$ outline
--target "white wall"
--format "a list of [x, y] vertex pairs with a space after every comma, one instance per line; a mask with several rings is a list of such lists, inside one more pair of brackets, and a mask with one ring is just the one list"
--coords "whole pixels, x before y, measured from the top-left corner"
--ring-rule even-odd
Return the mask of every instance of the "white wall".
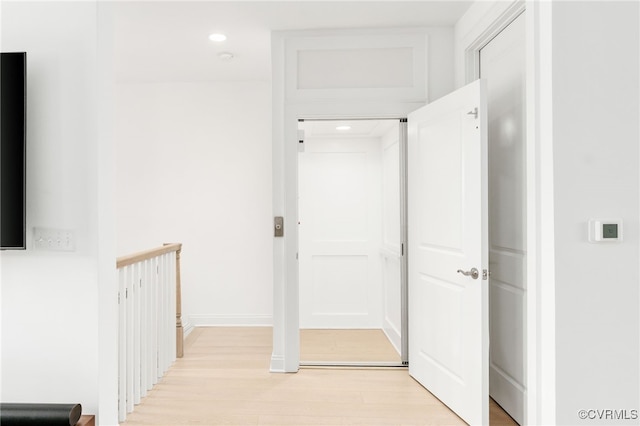
[[[639, 367], [639, 286], [638, 263], [640, 256], [638, 238], [639, 201], [640, 79], [639, 55], [640, 51], [640, 11], [638, 2], [554, 2], [552, 10], [553, 64], [553, 138], [555, 209], [556, 333], [556, 366], [557, 424], [578, 424], [577, 410], [640, 410]], [[587, 221], [591, 218], [622, 218], [624, 222], [624, 241], [620, 243], [587, 243]], [[588, 424], [639, 424], [637, 419], [623, 422], [599, 417]]]
[[271, 325], [272, 317], [272, 259], [270, 99], [270, 82], [129, 83], [117, 83], [115, 131], [117, 145], [117, 252], [122, 255], [171, 242], [184, 243], [181, 259], [183, 316], [186, 325], [255, 324]]
[[[1, 401], [9, 402], [82, 403], [84, 413], [98, 413], [99, 398], [115, 399], [115, 395], [99, 395], [99, 390], [105, 383], [103, 374], [115, 376], [115, 364], [101, 373], [99, 366], [111, 355], [108, 348], [116, 344], [107, 342], [103, 359], [99, 338], [99, 322], [106, 307], [115, 306], [115, 296], [109, 299], [112, 305], [99, 303], [99, 294], [106, 294], [98, 285], [112, 285], [101, 276], [98, 267], [106, 257], [113, 263], [108, 241], [99, 241], [99, 229], [112, 218], [99, 209], [103, 180], [103, 174], [108, 174], [109, 165], [100, 158], [98, 141], [97, 58], [97, 10], [95, 2], [2, 2], [1, 43], [2, 51], [27, 51], [27, 218], [28, 250], [1, 253], [2, 326]], [[32, 232], [34, 226], [74, 230], [76, 246], [75, 252], [51, 252], [34, 250]], [[115, 412], [104, 412], [102, 424], [113, 423]]]

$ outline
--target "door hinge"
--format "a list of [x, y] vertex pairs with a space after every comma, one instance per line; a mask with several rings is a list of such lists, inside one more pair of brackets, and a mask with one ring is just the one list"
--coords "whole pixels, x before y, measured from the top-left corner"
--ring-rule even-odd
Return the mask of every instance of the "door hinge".
[[404, 256], [404, 243], [402, 243], [401, 246], [401, 256]]
[[475, 119], [478, 119], [478, 107], [475, 107], [474, 110], [468, 112], [467, 115], [473, 115]]

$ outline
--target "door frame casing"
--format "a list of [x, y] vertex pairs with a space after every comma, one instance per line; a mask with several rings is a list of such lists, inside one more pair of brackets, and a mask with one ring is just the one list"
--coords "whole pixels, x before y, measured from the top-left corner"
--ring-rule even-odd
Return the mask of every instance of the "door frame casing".
[[[381, 119], [404, 117], [428, 101], [427, 81], [439, 81], [443, 84], [437, 90], [453, 89], [453, 82], [428, 76], [428, 31], [423, 28], [397, 29], [278, 31], [272, 33], [272, 112], [273, 116], [272, 143], [273, 215], [284, 217], [284, 237], [273, 238], [273, 301], [273, 349], [270, 368], [272, 372], [296, 372], [299, 368], [299, 300], [297, 250], [298, 239], [297, 220], [297, 183], [298, 179], [297, 162], [297, 119], [356, 119], [360, 118]], [[375, 48], [380, 46], [410, 48], [415, 56], [412, 87], [390, 87], [368, 90], [360, 88], [350, 89], [307, 90], [298, 88], [295, 64], [297, 51], [324, 48], [338, 49], [349, 48]]]

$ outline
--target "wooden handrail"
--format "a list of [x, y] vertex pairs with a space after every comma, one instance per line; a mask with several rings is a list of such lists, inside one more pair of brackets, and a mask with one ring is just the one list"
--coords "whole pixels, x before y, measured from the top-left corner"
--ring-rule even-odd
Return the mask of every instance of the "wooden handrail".
[[163, 246], [138, 252], [132, 254], [119, 257], [116, 260], [116, 266], [118, 269], [132, 264], [146, 260], [168, 253], [173, 252], [177, 252], [181, 251], [182, 245], [181, 243], [167, 243], [163, 245]]
[[181, 283], [180, 264], [182, 243], [165, 243], [163, 246], [119, 257], [116, 260], [116, 267], [117, 269], [173, 252], [176, 253], [176, 339], [176, 357], [181, 358], [184, 354], [184, 332], [181, 317]]

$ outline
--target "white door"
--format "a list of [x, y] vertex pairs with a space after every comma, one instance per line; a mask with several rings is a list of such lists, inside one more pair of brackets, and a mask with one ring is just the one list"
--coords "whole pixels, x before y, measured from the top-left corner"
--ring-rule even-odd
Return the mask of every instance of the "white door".
[[379, 139], [353, 136], [319, 136], [305, 137], [304, 150], [299, 156], [299, 254], [300, 328], [382, 328], [382, 292], [380, 247], [382, 234], [381, 171], [381, 148]]
[[525, 27], [525, 17], [524, 12], [511, 23], [480, 51], [480, 76], [487, 81], [488, 127], [489, 196], [489, 260], [492, 273], [489, 293], [491, 346], [490, 353], [490, 396], [521, 425], [524, 420], [524, 405], [526, 388], [524, 339], [526, 288], [526, 168], [525, 72], [526, 68]]
[[409, 373], [464, 420], [471, 424], [489, 424], [488, 369], [489, 336], [488, 331], [488, 282], [482, 271], [488, 267], [487, 228], [487, 152], [485, 82], [478, 80], [408, 115], [408, 211], [409, 249], [408, 253], [409, 301]]

